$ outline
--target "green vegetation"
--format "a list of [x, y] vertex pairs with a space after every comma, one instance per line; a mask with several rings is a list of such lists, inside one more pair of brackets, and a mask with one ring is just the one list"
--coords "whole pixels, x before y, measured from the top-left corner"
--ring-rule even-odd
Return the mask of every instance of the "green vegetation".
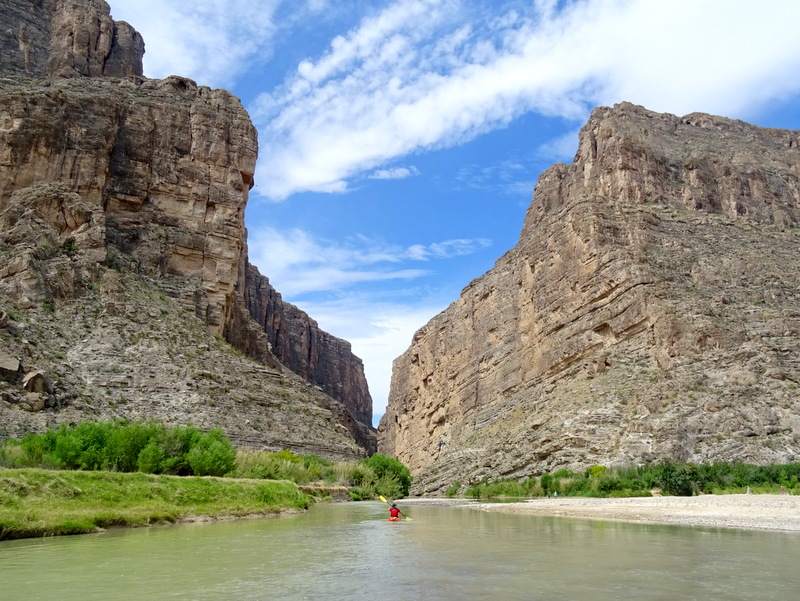
[[76, 426], [63, 425], [44, 434], [29, 434], [19, 441], [7, 440], [0, 449], [0, 467], [38, 467], [60, 469], [103, 470], [126, 472], [137, 471], [156, 474], [224, 476], [235, 468], [236, 450], [219, 428], [204, 432], [192, 426], [169, 428], [157, 422], [114, 422], [82, 423]]
[[[703, 493], [709, 494], [744, 493], [749, 486], [753, 493], [779, 493], [782, 487], [791, 494], [800, 494], [800, 463], [760, 466], [738, 462], [723, 462], [705, 465], [664, 461], [659, 463], [636, 467], [610, 468], [603, 466], [593, 466], [581, 473], [563, 470], [522, 481], [507, 479], [490, 482], [486, 479], [467, 488], [465, 496], [478, 499], [487, 499], [507, 497], [532, 497], [556, 494], [560, 496], [613, 497], [650, 496], [653, 489], [659, 489], [663, 495], [688, 496]], [[448, 497], [460, 488], [460, 483], [454, 483], [448, 490]]]
[[399, 498], [408, 494], [412, 478], [409, 469], [398, 460], [394, 458], [378, 453], [362, 461], [363, 464], [373, 470], [377, 479], [375, 483], [376, 492], [390, 498]]
[[277, 453], [261, 451], [251, 452], [242, 451], [238, 455], [233, 476], [243, 478], [286, 479], [299, 484], [317, 483], [332, 484], [349, 488], [351, 497], [355, 500], [373, 499], [380, 495], [392, 498], [400, 498], [408, 494], [411, 481], [410, 470], [397, 460], [381, 454], [376, 454], [369, 458], [351, 462], [334, 463], [314, 455], [297, 456], [285, 450]]
[[409, 469], [394, 458], [379, 454], [358, 461], [335, 463], [314, 455], [298, 456], [286, 450], [275, 453], [263, 451], [237, 451], [219, 428], [204, 432], [192, 426], [170, 428], [157, 422], [127, 422], [117, 421], [64, 425], [43, 434], [28, 434], [20, 440], [8, 439], [0, 443], [0, 539], [7, 538], [91, 532], [99, 528], [116, 525], [139, 525], [175, 520], [191, 515], [232, 516], [276, 511], [289, 508], [305, 509], [314, 499], [298, 490], [297, 484], [347, 487], [353, 500], [372, 500], [380, 495], [396, 499], [408, 494], [411, 478]]
[[313, 501], [292, 483], [284, 481], [253, 481], [216, 478], [185, 477], [101, 471], [55, 471], [36, 468], [0, 469], [0, 539], [86, 533], [111, 526], [141, 526], [154, 523], [173, 522], [187, 516], [239, 516], [268, 513], [291, 509], [306, 509]]
[[460, 481], [456, 481], [451, 484], [446, 491], [445, 496], [448, 498], [452, 498], [458, 495], [462, 485]]

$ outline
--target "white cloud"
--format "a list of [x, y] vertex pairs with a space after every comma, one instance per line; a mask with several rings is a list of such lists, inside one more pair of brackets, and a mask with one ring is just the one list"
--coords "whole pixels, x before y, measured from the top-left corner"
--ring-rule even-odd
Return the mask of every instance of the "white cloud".
[[570, 162], [577, 151], [579, 138], [579, 129], [568, 132], [557, 137], [542, 145], [538, 149], [538, 154], [545, 158], [565, 162]]
[[376, 302], [372, 298], [356, 295], [349, 295], [344, 298], [323, 303], [299, 302], [298, 306], [312, 316], [324, 330], [349, 341], [355, 355], [362, 359], [373, 402], [373, 414], [377, 416], [384, 414], [389, 395], [392, 361], [408, 349], [415, 331], [447, 306], [426, 300], [418, 301], [416, 305]]
[[454, 239], [428, 245], [413, 245], [408, 248], [404, 257], [415, 260], [426, 261], [432, 258], [446, 258], [471, 254], [477, 250], [491, 246], [491, 240], [485, 239]]
[[361, 236], [354, 237], [342, 242], [318, 241], [305, 231], [297, 229], [285, 233], [271, 228], [251, 228], [248, 238], [250, 262], [259, 267], [261, 272], [267, 274], [272, 284], [287, 298], [311, 292], [342, 290], [358, 283], [394, 280], [411, 280], [430, 275], [432, 271], [406, 266], [408, 262], [426, 261], [467, 255], [489, 246], [491, 241], [484, 239], [456, 239], [425, 245], [416, 244], [404, 248]]
[[505, 160], [485, 165], [478, 165], [472, 164], [464, 166], [458, 171], [456, 178], [464, 187], [504, 193], [512, 196], [529, 198], [533, 190], [535, 175], [534, 169], [525, 162], [514, 160]]
[[419, 170], [412, 166], [408, 168], [404, 167], [400, 167], [388, 169], [380, 169], [375, 171], [368, 175], [368, 179], [391, 180], [402, 179], [419, 174]]
[[270, 44], [277, 28], [272, 18], [282, 0], [174, 0], [167, 2], [160, 0], [112, 0], [112, 15], [114, 19], [127, 21], [144, 36], [145, 44], [144, 69], [148, 77], [162, 78], [174, 74], [192, 78], [200, 84], [215, 87], [229, 87], [235, 82], [236, 77], [252, 66], [254, 59], [265, 60], [270, 56]]
[[[249, 243], [250, 260], [265, 274], [286, 299], [311, 315], [325, 331], [350, 342], [354, 353], [363, 360], [376, 415], [383, 413], [388, 399], [392, 361], [406, 350], [415, 331], [445, 307], [447, 302], [429, 298], [429, 293], [418, 289], [385, 291], [373, 295], [358, 291], [352, 284], [360, 282], [399, 279], [411, 280], [430, 275], [432, 271], [407, 268], [409, 263], [462, 256], [487, 247], [491, 241], [483, 239], [459, 239], [424, 245], [413, 245], [406, 248], [390, 245], [362, 236], [354, 237], [343, 243], [335, 243], [316, 239], [303, 230], [294, 230], [284, 233], [268, 228], [251, 228]], [[301, 296], [314, 291], [336, 292], [323, 301], [309, 301]], [[392, 302], [385, 301], [390, 294]]]
[[645, 0], [575, 0], [558, 13], [555, 2], [538, 2], [533, 10], [522, 8], [488, 21], [469, 23], [469, 3], [399, 0], [332, 41], [327, 53], [315, 60], [307, 58], [281, 88], [257, 102], [251, 110], [267, 144], [259, 165], [260, 193], [277, 201], [299, 191], [344, 192], [349, 179], [413, 152], [458, 144], [505, 124], [528, 110], [582, 121], [592, 106], [627, 100], [658, 110], [681, 114], [698, 110], [737, 116], [783, 94], [800, 90], [800, 38], [794, 30], [800, 19], [800, 4], [790, 0], [754, 4], [746, 0], [678, 0], [668, 3]]

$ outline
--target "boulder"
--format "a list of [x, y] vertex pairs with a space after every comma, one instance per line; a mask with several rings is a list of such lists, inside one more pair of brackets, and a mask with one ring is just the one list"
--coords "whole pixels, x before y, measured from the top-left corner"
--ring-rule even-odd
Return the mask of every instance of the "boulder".
[[18, 382], [21, 374], [21, 364], [19, 360], [0, 350], [0, 381], [13, 382], [13, 383]]

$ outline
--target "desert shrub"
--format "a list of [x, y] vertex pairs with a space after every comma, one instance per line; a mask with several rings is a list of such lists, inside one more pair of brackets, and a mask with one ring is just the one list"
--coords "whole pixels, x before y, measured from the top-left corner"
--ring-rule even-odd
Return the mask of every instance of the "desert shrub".
[[302, 463], [302, 459], [287, 449], [282, 449], [284, 450], [277, 452], [271, 454], [277, 460], [281, 460], [286, 461], [292, 463]]
[[687, 464], [677, 464], [666, 460], [657, 465], [659, 473], [656, 482], [661, 489], [668, 494], [678, 496], [692, 496], [697, 488], [694, 481], [691, 466]]
[[236, 457], [236, 463], [233, 475], [237, 477], [260, 479], [289, 480], [298, 483], [306, 483], [311, 481], [313, 469], [306, 466], [303, 460], [287, 450], [278, 452], [258, 451], [239, 451]]
[[145, 473], [158, 473], [164, 461], [165, 457], [164, 453], [157, 444], [155, 440], [151, 440], [142, 450], [137, 457], [137, 471]]
[[482, 489], [480, 484], [475, 484], [468, 487], [463, 495], [467, 498], [480, 499], [482, 495]]
[[456, 481], [451, 484], [447, 489], [444, 495], [449, 498], [455, 497], [461, 489], [461, 481]]
[[617, 477], [604, 475], [599, 477], [596, 486], [597, 490], [602, 493], [610, 493], [614, 491], [623, 491], [625, 487], [623, 481]]
[[222, 469], [230, 465], [235, 453], [232, 445], [219, 429], [206, 433], [192, 426], [168, 428], [158, 422], [134, 422], [112, 421], [108, 422], [87, 422], [72, 426], [64, 424], [43, 434], [28, 434], [19, 441], [7, 440], [3, 446], [4, 450], [14, 448], [14, 461], [18, 467], [35, 467], [89, 470], [106, 470], [126, 472], [138, 471], [184, 475], [194, 474], [196, 468], [202, 475], [219, 474]]
[[408, 488], [404, 487], [402, 484], [394, 474], [388, 474], [376, 480], [373, 486], [374, 493], [373, 496], [380, 495], [390, 499], [397, 499], [408, 495]]
[[367, 489], [359, 487], [352, 487], [348, 489], [350, 497], [353, 501], [362, 501], [369, 500], [373, 499], [375, 495], [371, 489]]
[[398, 460], [383, 454], [377, 453], [360, 462], [372, 469], [379, 480], [386, 478], [394, 478], [400, 488], [401, 494], [392, 496], [404, 496], [408, 495], [409, 490], [412, 479], [409, 469]]
[[133, 422], [109, 428], [105, 441], [105, 451], [103, 459], [106, 468], [116, 471], [129, 472], [138, 471], [139, 455], [158, 434], [161, 430], [161, 425], [154, 422], [143, 423]]
[[333, 481], [334, 477], [334, 470], [333, 472], [334, 463], [330, 461], [313, 454], [301, 455], [300, 459], [307, 471], [307, 475], [308, 481]]
[[587, 469], [587, 477], [600, 477], [604, 475], [607, 470], [606, 466], [598, 465], [594, 465]]
[[225, 436], [220, 428], [215, 428], [198, 438], [196, 443], [187, 454], [186, 459], [195, 476], [223, 476], [234, 470], [235, 466], [236, 450]]

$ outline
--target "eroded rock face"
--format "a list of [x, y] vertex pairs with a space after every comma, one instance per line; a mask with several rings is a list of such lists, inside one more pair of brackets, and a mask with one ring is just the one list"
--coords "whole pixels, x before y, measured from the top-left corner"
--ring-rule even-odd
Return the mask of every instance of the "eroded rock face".
[[[134, 273], [191, 312], [211, 330], [272, 369], [289, 367], [336, 398], [330, 409], [367, 450], [375, 450], [375, 436], [370, 424], [371, 403], [360, 360], [351, 354], [348, 344], [320, 331], [309, 317], [274, 296], [262, 301], [251, 294], [243, 213], [253, 181], [257, 150], [257, 133], [239, 100], [225, 90], [213, 90], [179, 76], [153, 81], [142, 76], [143, 39], [130, 25], [114, 22], [104, 0], [1, 0], [0, 13], [4, 29], [0, 34], [0, 71], [5, 77], [0, 88], [0, 254], [0, 303], [8, 301], [20, 309], [43, 307], [54, 311], [100, 285], [109, 268]], [[306, 363], [286, 351], [277, 356], [270, 346], [305, 338], [310, 341]], [[290, 311], [293, 320], [255, 312], [252, 307], [266, 306], [280, 316]], [[107, 302], [107, 315], [117, 315], [124, 298]], [[280, 319], [280, 332], [266, 329]]]
[[362, 361], [352, 353], [350, 343], [321, 330], [313, 319], [295, 306], [282, 300], [281, 296], [271, 285], [266, 277], [261, 275], [256, 267], [247, 263], [244, 303], [250, 317], [266, 335], [270, 350], [281, 363], [334, 398], [339, 399], [348, 399], [347, 407], [351, 416], [341, 415], [341, 422], [361, 445], [371, 453], [376, 451], [377, 445], [374, 431], [371, 426], [372, 401], [364, 373]]
[[379, 428], [379, 450], [396, 456], [413, 469], [416, 492], [438, 492], [458, 480], [465, 484], [483, 478], [524, 477], [562, 468], [582, 469], [593, 464], [631, 464], [663, 458], [697, 461], [739, 459], [753, 462], [790, 461], [800, 454], [800, 397], [796, 385], [800, 372], [800, 132], [765, 129], [723, 118], [695, 113], [682, 118], [623, 104], [595, 110], [581, 134], [579, 150], [572, 165], [555, 165], [540, 177], [518, 245], [498, 260], [493, 269], [467, 286], [457, 301], [417, 332], [410, 348], [395, 361], [389, 406]]
[[335, 398], [344, 397], [351, 399], [354, 416], [358, 421], [369, 423], [371, 419], [372, 404], [361, 360], [352, 355], [350, 343], [322, 331], [313, 319], [295, 306], [282, 300], [281, 295], [270, 284], [268, 278], [262, 276], [254, 266], [248, 264], [246, 300], [251, 316], [267, 332], [272, 351], [282, 363]]
[[243, 215], [257, 155], [256, 133], [240, 102], [228, 92], [199, 87], [189, 80], [173, 77], [166, 80], [144, 80], [60, 79], [41, 85], [23, 83], [0, 90], [0, 118], [9, 125], [0, 132], [6, 160], [0, 161], [0, 193], [3, 198], [44, 183], [68, 182], [71, 192], [104, 213], [108, 241], [133, 260], [136, 269], [149, 275], [195, 279], [203, 293], [191, 299], [194, 311], [220, 334], [229, 316], [243, 247]]
[[102, 0], [5, 0], [0, 5], [0, 21], [3, 25], [0, 35], [0, 73], [33, 77], [107, 76], [111, 77], [142, 76], [142, 56], [144, 52], [144, 42], [140, 34], [126, 22], [116, 22], [111, 18], [109, 5]]

